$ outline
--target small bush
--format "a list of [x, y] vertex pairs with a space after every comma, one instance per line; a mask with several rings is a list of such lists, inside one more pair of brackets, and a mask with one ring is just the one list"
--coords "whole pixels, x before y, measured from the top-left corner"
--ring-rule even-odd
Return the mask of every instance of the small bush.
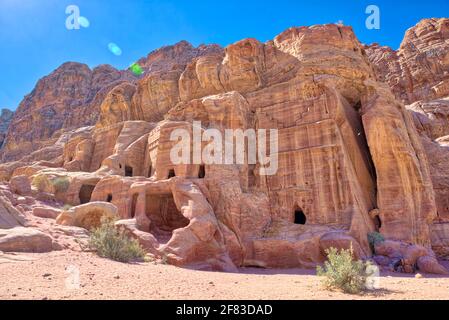
[[66, 177], [59, 177], [51, 181], [52, 185], [54, 186], [55, 192], [66, 192], [68, 189], [70, 185], [70, 182], [68, 178]]
[[101, 226], [93, 231], [90, 237], [89, 246], [96, 251], [99, 256], [121, 262], [129, 262], [135, 260], [143, 260], [146, 254], [142, 247], [140, 245], [137, 240], [129, 238], [123, 231], [117, 229], [114, 224], [114, 221], [110, 219], [102, 219]]
[[366, 264], [361, 261], [354, 261], [353, 256], [353, 249], [339, 251], [333, 247], [326, 251], [329, 260], [325, 262], [324, 267], [317, 267], [317, 275], [325, 277], [322, 284], [328, 289], [339, 289], [346, 293], [357, 294], [365, 290], [366, 276]]
[[37, 190], [41, 192], [45, 192], [50, 184], [49, 180], [48, 179], [45, 175], [38, 175], [34, 177], [32, 181], [32, 184]]
[[385, 241], [385, 239], [383, 235], [377, 232], [372, 232], [368, 234], [368, 240], [370, 247], [373, 252], [375, 252], [375, 245], [379, 243], [381, 243]]

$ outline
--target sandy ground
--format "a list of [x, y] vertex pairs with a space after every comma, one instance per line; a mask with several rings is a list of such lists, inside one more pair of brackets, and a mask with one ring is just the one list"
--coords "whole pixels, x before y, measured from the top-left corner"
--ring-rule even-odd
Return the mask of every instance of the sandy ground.
[[138, 264], [123, 264], [100, 258], [91, 253], [61, 251], [44, 254], [32, 254], [0, 255], [0, 299], [35, 299], [39, 300], [68, 299], [124, 299], [128, 300], [139, 299], [149, 300], [154, 299], [179, 299], [188, 300], [221, 299], [230, 300], [249, 299], [253, 300], [266, 299], [298, 299], [302, 300], [323, 299], [449, 299], [449, 278], [428, 276], [418, 279], [413, 276], [395, 275], [382, 275], [380, 282], [381, 290], [363, 295], [351, 295], [323, 290], [319, 277], [315, 276], [313, 270], [278, 270], [244, 269], [237, 274], [208, 272], [183, 269], [151, 262]]

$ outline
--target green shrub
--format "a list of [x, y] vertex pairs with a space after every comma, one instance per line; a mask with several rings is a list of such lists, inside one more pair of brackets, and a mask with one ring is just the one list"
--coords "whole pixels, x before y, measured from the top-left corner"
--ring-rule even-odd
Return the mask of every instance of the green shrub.
[[55, 192], [66, 192], [68, 189], [70, 185], [70, 182], [68, 178], [66, 177], [59, 177], [51, 181], [51, 184], [54, 186]]
[[328, 289], [339, 289], [346, 293], [357, 294], [365, 290], [366, 276], [366, 264], [361, 261], [355, 261], [353, 258], [353, 250], [351, 246], [351, 249], [338, 251], [336, 248], [331, 248], [326, 251], [328, 260], [325, 262], [324, 267], [317, 267], [317, 275], [325, 277], [322, 284]]
[[108, 219], [102, 219], [102, 223], [100, 227], [96, 229], [94, 229], [90, 236], [89, 245], [92, 249], [96, 251], [99, 256], [121, 262], [128, 262], [138, 260], [143, 260], [146, 254], [142, 247], [140, 245], [137, 240], [129, 238], [122, 230], [119, 230], [115, 227], [114, 220]]
[[383, 235], [377, 232], [372, 232], [368, 234], [368, 240], [370, 247], [373, 252], [375, 252], [375, 245], [379, 243], [381, 243], [385, 241], [385, 239]]

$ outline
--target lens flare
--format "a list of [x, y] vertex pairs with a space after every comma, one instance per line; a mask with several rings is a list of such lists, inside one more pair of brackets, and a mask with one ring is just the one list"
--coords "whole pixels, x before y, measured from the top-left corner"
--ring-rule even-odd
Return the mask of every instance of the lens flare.
[[134, 75], [139, 76], [143, 74], [144, 72], [144, 71], [140, 65], [136, 62], [134, 63], [128, 68]]
[[112, 53], [117, 56], [118, 56], [122, 55], [122, 51], [120, 47], [117, 44], [113, 43], [109, 43], [108, 46], [109, 49], [111, 53]]

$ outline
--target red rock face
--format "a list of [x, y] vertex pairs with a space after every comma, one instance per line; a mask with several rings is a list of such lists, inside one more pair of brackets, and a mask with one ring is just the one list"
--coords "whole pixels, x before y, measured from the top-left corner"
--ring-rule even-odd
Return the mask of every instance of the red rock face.
[[404, 39], [398, 51], [394, 51], [387, 47], [381, 47], [378, 45], [367, 46], [365, 49], [375, 69], [379, 79], [389, 84], [397, 98], [407, 104], [423, 100], [427, 101], [445, 97], [449, 95], [449, 19], [426, 19], [407, 31]]
[[8, 130], [8, 128], [15, 113], [5, 108], [1, 110], [0, 119], [0, 146], [2, 146], [5, 138], [6, 138], [6, 134]]
[[107, 91], [113, 88], [118, 82], [131, 77], [128, 73], [121, 72], [107, 65], [100, 66], [92, 70], [85, 65], [77, 63], [65, 63], [52, 73], [39, 81], [33, 91], [22, 101], [14, 115], [8, 130], [2, 152], [3, 161], [18, 160], [29, 153], [55, 141], [62, 131], [79, 128], [83, 126], [95, 124], [99, 113], [99, 106]]
[[369, 46], [365, 48], [370, 61], [374, 67], [378, 80], [387, 83], [398, 99], [403, 101], [413, 117], [415, 125], [418, 129], [422, 143], [429, 163], [431, 176], [436, 199], [437, 213], [433, 230], [432, 242], [437, 251], [443, 255], [447, 255], [449, 251], [443, 248], [449, 244], [449, 164], [447, 160], [449, 156], [446, 141], [449, 134], [449, 19], [424, 19], [416, 26], [408, 30], [398, 52], [389, 48], [376, 45]]
[[[145, 72], [138, 80], [127, 79], [125, 74], [109, 68], [101, 72], [76, 64], [67, 64], [39, 82], [35, 90], [22, 103], [10, 128], [3, 154], [5, 160], [16, 159], [27, 151], [38, 150], [19, 161], [0, 165], [0, 177], [5, 180], [44, 177], [49, 181], [43, 191], [66, 203], [76, 206], [91, 201], [111, 202], [125, 221], [118, 223], [145, 245], [145, 249], [175, 265], [209, 269], [232, 270], [237, 266], [284, 267], [313, 267], [322, 262], [329, 247], [354, 248], [359, 258], [371, 255], [367, 233], [379, 231], [387, 238], [430, 247], [431, 243], [443, 253], [446, 247], [445, 228], [433, 223], [447, 217], [441, 212], [445, 177], [435, 189], [436, 174], [429, 168], [443, 167], [444, 150], [438, 148], [438, 160], [433, 159], [428, 142], [447, 132], [446, 112], [427, 101], [416, 101], [425, 97], [434, 99], [443, 97], [445, 88], [447, 24], [442, 20], [426, 20], [409, 31], [399, 52], [375, 46], [363, 47], [350, 27], [327, 25], [289, 29], [265, 44], [253, 39], [245, 39], [222, 49], [217, 46], [201, 46], [196, 48], [185, 42], [157, 50], [139, 61]], [[278, 133], [278, 168], [271, 176], [261, 175], [260, 164], [172, 164], [170, 155], [174, 142], [169, 138], [176, 128], [193, 132], [192, 121], [201, 121], [200, 132], [212, 128], [223, 134], [226, 129], [276, 129]], [[58, 131], [64, 131], [57, 143], [44, 149], [39, 148], [58, 136]], [[67, 188], [60, 190], [53, 184], [61, 178], [67, 179]], [[400, 101], [416, 102], [411, 114]], [[424, 266], [434, 263], [429, 259], [420, 262]], [[435, 56], [421, 54], [430, 50]], [[441, 147], [446, 140], [436, 140]]]
[[217, 55], [223, 55], [223, 49], [217, 45], [202, 45], [196, 48], [186, 41], [182, 41], [174, 45], [163, 47], [152, 52], [145, 58], [140, 59], [138, 62], [140, 66], [144, 69], [146, 73], [156, 73], [160, 71], [167, 71], [179, 69], [184, 70], [186, 65], [190, 63], [194, 59], [204, 56]]

